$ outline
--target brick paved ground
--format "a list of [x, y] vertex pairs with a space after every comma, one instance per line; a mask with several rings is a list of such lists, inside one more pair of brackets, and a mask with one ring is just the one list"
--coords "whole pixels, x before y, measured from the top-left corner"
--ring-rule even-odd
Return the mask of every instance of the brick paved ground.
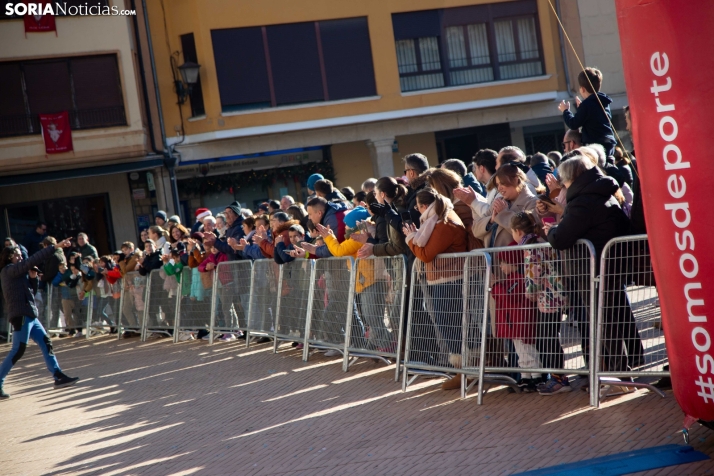
[[[173, 344], [165, 339], [142, 343], [135, 339], [119, 341], [105, 337], [88, 341], [56, 340], [56, 353], [67, 373], [83, 377], [75, 388], [54, 391], [36, 345], [32, 345], [5, 385], [13, 399], [0, 403], [0, 472], [3, 476], [47, 474], [121, 475], [140, 474], [183, 475], [284, 474], [298, 475], [397, 474], [506, 474], [640, 448], [683, 442], [677, 431], [683, 417], [671, 395], [664, 399], [643, 391], [610, 401], [599, 410], [590, 410], [586, 393], [578, 391], [561, 396], [515, 395], [500, 391], [489, 393], [480, 408], [473, 396], [461, 401], [458, 391], [439, 391], [436, 380], [424, 380], [404, 394], [393, 380], [393, 369], [367, 362], [355, 365], [349, 373], [342, 373], [339, 359], [316, 356], [306, 363], [288, 346], [275, 356], [267, 343], [246, 349], [240, 343], [218, 344], [211, 348], [204, 342]], [[713, 461], [651, 472], [646, 474], [714, 474]], [[692, 446], [714, 456], [714, 434], [699, 426], [692, 431]], [[0, 346], [0, 359], [7, 353], [7, 346]]]

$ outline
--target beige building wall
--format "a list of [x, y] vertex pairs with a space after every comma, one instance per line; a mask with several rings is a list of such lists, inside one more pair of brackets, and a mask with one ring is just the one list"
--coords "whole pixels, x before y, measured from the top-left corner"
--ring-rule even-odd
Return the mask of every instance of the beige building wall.
[[[136, 242], [137, 238], [130, 192], [127, 180], [127, 173], [92, 177], [91, 179], [82, 178], [44, 183], [39, 183], [0, 187], [0, 203], [7, 205], [51, 200], [79, 196], [108, 194], [111, 213], [111, 220], [117, 247], [124, 241]], [[61, 239], [67, 237], [55, 237]]]
[[332, 145], [331, 150], [332, 160], [336, 178], [335, 184], [339, 189], [350, 185], [355, 191], [359, 191], [362, 183], [366, 179], [374, 176], [370, 153], [366, 141], [358, 141]]
[[626, 90], [615, 4], [615, 0], [578, 0], [577, 4], [579, 9], [584, 57], [581, 57], [586, 66], [591, 66], [600, 69], [603, 74], [603, 80], [602, 91], [611, 96], [625, 94]]
[[[335, 185], [339, 188], [350, 186], [358, 192], [363, 181], [370, 177], [379, 178], [373, 166], [366, 140], [331, 145], [331, 150], [333, 165], [336, 176]], [[403, 174], [404, 166], [401, 158], [412, 153], [422, 153], [428, 158], [430, 166], [437, 166], [438, 160], [434, 132], [427, 133], [401, 136], [396, 137], [399, 151], [393, 154], [394, 174], [399, 177]]]
[[404, 164], [401, 159], [408, 154], [416, 153], [420, 153], [426, 156], [429, 162], [429, 166], [438, 166], [438, 158], [435, 139], [435, 135], [432, 131], [428, 133], [399, 136], [396, 138], [398, 145], [399, 151], [394, 154], [394, 168], [396, 176], [403, 176]]
[[56, 19], [58, 33], [32, 33], [25, 35], [23, 20], [4, 20], [0, 29], [0, 45], [7, 46], [0, 49], [0, 60], [26, 60], [110, 53], [117, 55], [127, 122], [128, 126], [72, 131], [74, 151], [46, 157], [41, 135], [29, 135], [0, 140], [0, 166], [3, 174], [16, 173], [28, 173], [37, 168], [44, 170], [65, 168], [90, 162], [94, 164], [118, 162], [133, 157], [143, 157], [146, 153], [146, 139], [140, 105], [140, 92], [137, 86], [133, 48], [131, 18], [123, 16], [85, 16], [81, 17], [60, 17]]

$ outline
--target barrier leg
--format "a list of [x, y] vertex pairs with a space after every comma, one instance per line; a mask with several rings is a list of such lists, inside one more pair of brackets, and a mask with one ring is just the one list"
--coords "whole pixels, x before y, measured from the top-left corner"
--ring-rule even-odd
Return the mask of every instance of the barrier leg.
[[308, 302], [306, 314], [305, 331], [304, 335], [302, 360], [307, 362], [309, 358], [309, 337], [311, 329], [312, 313], [314, 297], [316, 268], [313, 261], [311, 264], [310, 280], [310, 284], [308, 292]]

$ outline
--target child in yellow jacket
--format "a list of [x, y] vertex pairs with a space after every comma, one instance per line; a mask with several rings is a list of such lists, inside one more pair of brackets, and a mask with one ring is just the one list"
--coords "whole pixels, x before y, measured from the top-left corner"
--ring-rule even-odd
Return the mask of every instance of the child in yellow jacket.
[[[358, 261], [356, 272], [355, 286], [356, 300], [359, 304], [362, 319], [366, 328], [364, 334], [367, 346], [388, 353], [394, 352], [396, 347], [396, 336], [399, 329], [388, 329], [384, 322], [385, 310], [387, 304], [388, 288], [386, 276], [375, 276], [375, 262], [372, 258]], [[324, 240], [332, 256], [339, 257], [349, 256], [356, 259], [358, 250], [362, 247], [363, 243], [352, 238], [352, 234], [365, 232], [357, 232], [357, 222], [367, 220], [370, 215], [364, 207], [357, 207], [348, 213], [344, 218], [346, 239], [341, 243], [339, 243], [332, 230], [319, 224], [315, 227]], [[361, 337], [353, 335], [353, 344], [361, 345]], [[347, 264], [351, 268], [351, 261]]]

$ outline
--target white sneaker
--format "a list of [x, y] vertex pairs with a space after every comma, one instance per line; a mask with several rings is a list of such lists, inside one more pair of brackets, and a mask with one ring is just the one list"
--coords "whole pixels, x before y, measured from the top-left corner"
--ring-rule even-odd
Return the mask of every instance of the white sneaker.
[[81, 332], [77, 332], [74, 336], [74, 338], [80, 338], [84, 337], [84, 334]]
[[224, 334], [220, 339], [221, 341], [226, 342], [235, 341], [236, 339], [236, 337], [232, 334]]
[[343, 355], [339, 351], [334, 349], [331, 349], [324, 353], [325, 357], [334, 357]]
[[206, 341], [210, 340], [210, 334], [208, 334], [204, 336], [200, 339], [202, 340], [206, 340]]
[[178, 340], [181, 341], [186, 341], [195, 340], [195, 338], [192, 333], [184, 331], [183, 331], [179, 333], [179, 337]]

